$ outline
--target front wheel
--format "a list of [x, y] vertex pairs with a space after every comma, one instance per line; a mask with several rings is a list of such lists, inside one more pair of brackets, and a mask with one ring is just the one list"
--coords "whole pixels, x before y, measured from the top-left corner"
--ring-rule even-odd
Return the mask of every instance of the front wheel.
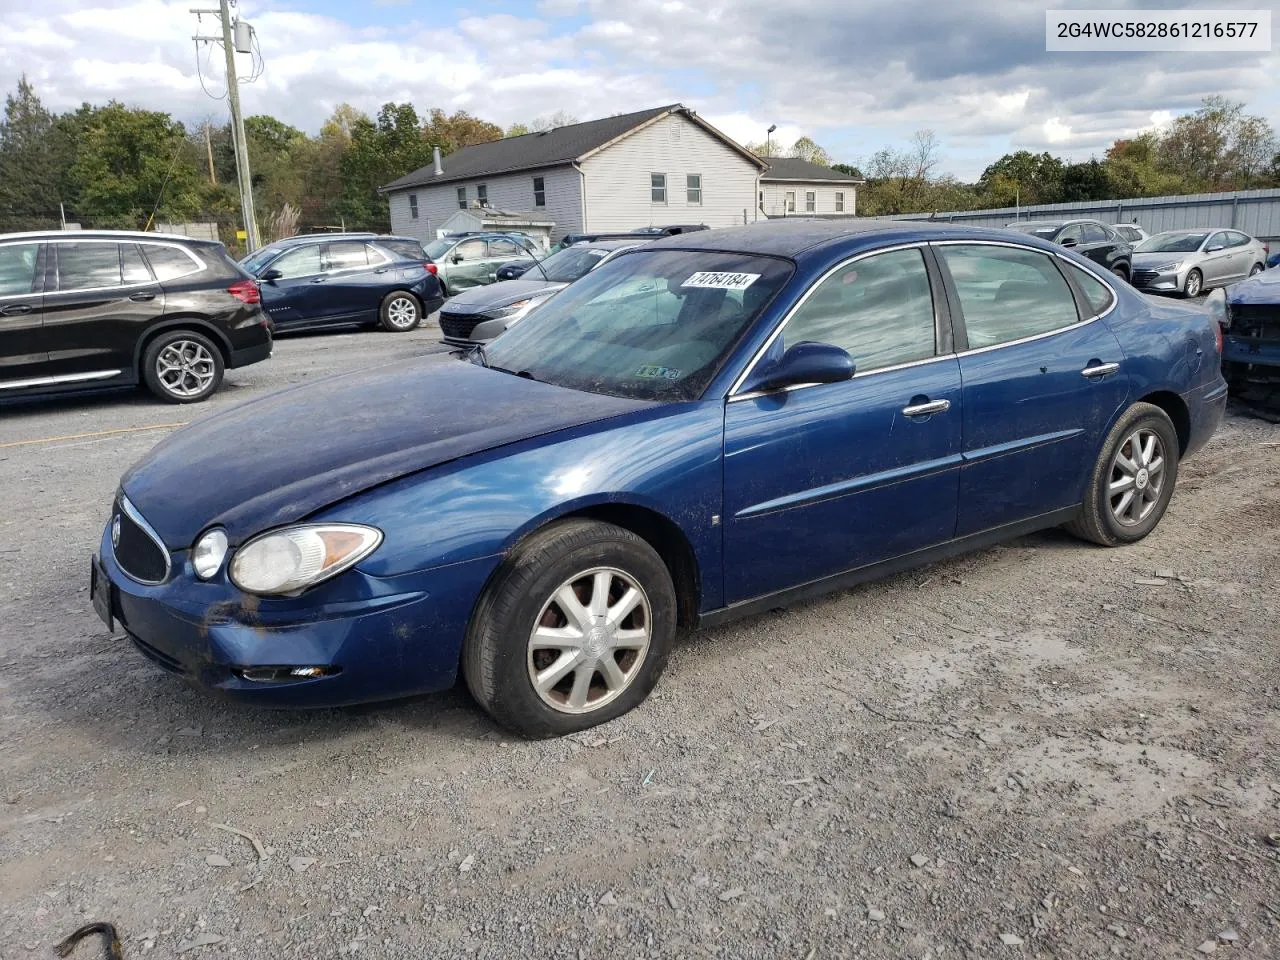
[[223, 377], [224, 365], [221, 351], [204, 335], [189, 330], [175, 330], [159, 334], [148, 346], [143, 357], [143, 378], [149, 390], [161, 399], [171, 403], [183, 404], [203, 401], [217, 390]]
[[476, 607], [464, 646], [462, 670], [474, 698], [501, 724], [527, 737], [559, 736], [587, 729], [628, 712], [647, 697], [664, 669], [676, 634], [676, 596], [670, 573], [658, 553], [638, 535], [610, 524], [577, 519], [554, 524], [532, 535], [504, 563]]
[[1188, 275], [1186, 280], [1184, 289], [1185, 295], [1189, 298], [1193, 298], [1197, 296], [1202, 292], [1203, 286], [1203, 278], [1201, 272], [1196, 269], [1192, 269]]
[[390, 332], [407, 332], [413, 330], [420, 324], [422, 317], [422, 306], [413, 294], [402, 291], [395, 291], [385, 297], [380, 308], [380, 324], [383, 329]]
[[1124, 414], [1106, 438], [1092, 474], [1086, 500], [1076, 518], [1068, 524], [1068, 529], [1077, 536], [1105, 546], [1117, 546], [1136, 542], [1147, 536], [1156, 526], [1164, 514], [1173, 494], [1178, 469], [1179, 443], [1173, 423], [1163, 410], [1151, 404], [1137, 402]]
[[1129, 272], [1122, 266], [1117, 266], [1112, 269], [1113, 274], [1126, 283], [1129, 281]]

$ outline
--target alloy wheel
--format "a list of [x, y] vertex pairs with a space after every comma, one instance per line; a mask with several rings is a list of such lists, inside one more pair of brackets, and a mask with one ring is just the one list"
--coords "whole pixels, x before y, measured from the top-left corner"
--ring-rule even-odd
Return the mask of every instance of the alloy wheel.
[[205, 392], [213, 381], [217, 372], [215, 359], [204, 345], [196, 341], [181, 339], [168, 344], [162, 349], [156, 360], [156, 376], [165, 389], [175, 396], [186, 398], [197, 396]]
[[1188, 297], [1195, 297], [1200, 293], [1202, 285], [1202, 281], [1198, 272], [1193, 271], [1187, 278], [1185, 292]]
[[1257, 274], [1262, 272], [1264, 268], [1261, 264], [1256, 263], [1251, 266], [1248, 276], [1251, 277], [1256, 276]]
[[582, 571], [562, 583], [545, 603], [529, 636], [527, 660], [529, 678], [540, 699], [558, 712], [583, 715], [599, 709], [619, 697], [638, 677], [651, 643], [653, 619], [649, 599], [637, 580], [618, 568], [603, 567]]
[[1165, 453], [1160, 435], [1150, 428], [1141, 428], [1132, 432], [1119, 447], [1112, 461], [1108, 491], [1108, 500], [1114, 519], [1123, 526], [1130, 527], [1138, 525], [1148, 517], [1159, 501], [1164, 484], [1165, 466]]
[[411, 326], [418, 318], [417, 304], [409, 297], [398, 297], [389, 302], [387, 309], [387, 317], [390, 324], [395, 327], [402, 329]]

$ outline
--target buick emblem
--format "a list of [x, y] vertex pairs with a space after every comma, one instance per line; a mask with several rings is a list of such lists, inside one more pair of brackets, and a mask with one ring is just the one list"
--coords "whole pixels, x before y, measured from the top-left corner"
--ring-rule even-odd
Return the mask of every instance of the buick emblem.
[[119, 514], [114, 514], [111, 526], [111, 540], [113, 548], [117, 548], [119, 543], [121, 530], [121, 520]]

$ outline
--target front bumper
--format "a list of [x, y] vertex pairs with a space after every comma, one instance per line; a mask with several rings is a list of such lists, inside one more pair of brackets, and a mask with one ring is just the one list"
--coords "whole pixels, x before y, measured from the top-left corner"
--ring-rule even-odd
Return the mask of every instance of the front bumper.
[[[370, 577], [354, 569], [297, 597], [264, 599], [245, 595], [225, 580], [225, 572], [207, 583], [195, 577], [186, 554], [172, 554], [173, 573], [166, 582], [152, 587], [131, 579], [115, 560], [108, 524], [94, 562], [106, 582], [100, 603], [147, 658], [198, 688], [228, 698], [265, 707], [333, 707], [445, 690], [454, 684], [464, 635], [474, 602], [499, 558], [485, 558], [391, 578]], [[328, 675], [266, 682], [245, 678], [245, 670], [321, 666]]]
[[1154, 270], [1136, 267], [1132, 270], [1131, 283], [1135, 288], [1152, 293], [1181, 293], [1185, 288], [1187, 270], [1158, 272]]

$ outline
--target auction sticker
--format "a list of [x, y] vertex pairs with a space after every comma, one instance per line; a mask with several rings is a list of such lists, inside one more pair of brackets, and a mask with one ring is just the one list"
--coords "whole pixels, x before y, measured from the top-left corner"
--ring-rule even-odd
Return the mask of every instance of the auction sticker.
[[761, 276], [760, 274], [733, 272], [696, 272], [682, 283], [681, 287], [733, 290], [740, 290], [748, 288]]

